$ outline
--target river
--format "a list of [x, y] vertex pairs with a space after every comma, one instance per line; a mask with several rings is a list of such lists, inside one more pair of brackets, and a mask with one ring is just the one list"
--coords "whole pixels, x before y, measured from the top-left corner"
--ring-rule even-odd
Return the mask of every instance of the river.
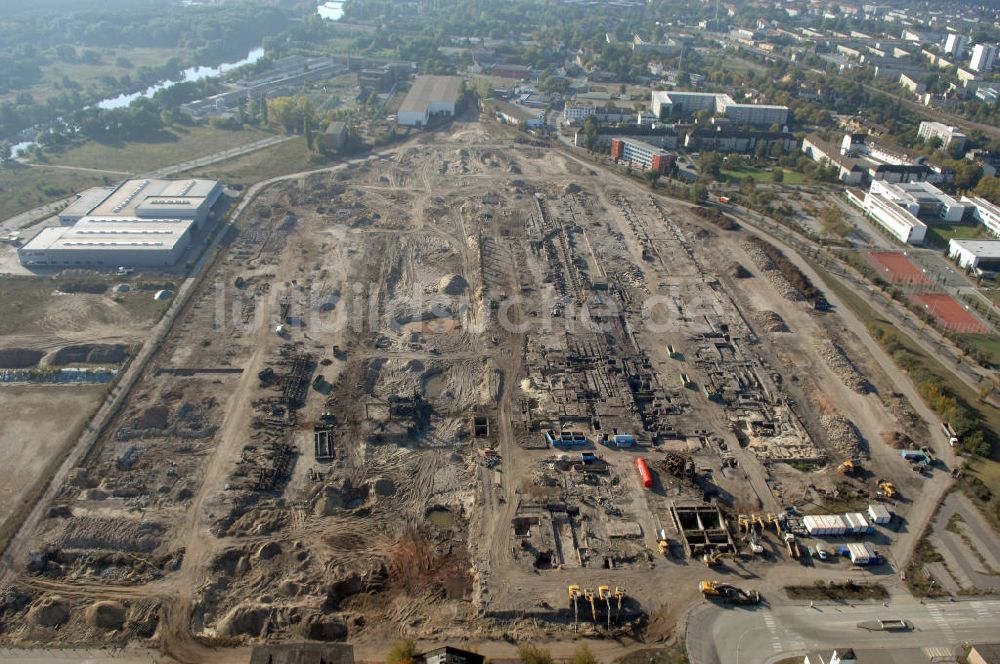
[[[216, 77], [236, 68], [257, 62], [264, 56], [265, 51], [261, 46], [252, 50], [243, 58], [239, 60], [214, 66], [193, 66], [182, 71], [179, 79], [162, 81], [148, 87], [144, 90], [120, 95], [102, 100], [92, 106], [103, 109], [117, 109], [126, 107], [139, 98], [150, 97], [160, 90], [166, 89], [183, 82], [195, 82], [211, 77]], [[17, 155], [31, 146], [35, 141], [26, 141], [15, 144], [12, 148], [12, 154]]]

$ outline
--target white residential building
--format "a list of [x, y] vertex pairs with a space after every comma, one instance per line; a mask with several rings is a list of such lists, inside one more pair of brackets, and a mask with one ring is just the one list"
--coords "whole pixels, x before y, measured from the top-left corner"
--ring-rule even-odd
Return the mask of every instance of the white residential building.
[[960, 58], [964, 55], [968, 41], [968, 36], [955, 33], [949, 33], [946, 38], [944, 48], [944, 52], [949, 55]]
[[673, 114], [680, 116], [687, 116], [701, 110], [706, 110], [714, 114], [723, 114], [736, 124], [770, 125], [774, 124], [783, 125], [787, 123], [789, 107], [776, 105], [738, 104], [730, 95], [718, 93], [705, 93], [674, 91], [653, 91], [651, 106], [653, 114], [660, 120], [666, 120]]
[[977, 72], [988, 72], [992, 70], [997, 54], [997, 46], [993, 44], [978, 44], [974, 46], [969, 68]]
[[940, 140], [942, 147], [948, 148], [953, 147], [960, 150], [966, 145], [967, 137], [958, 127], [946, 125], [942, 123], [924, 121], [920, 123], [918, 131], [918, 136], [925, 140], [936, 138]]

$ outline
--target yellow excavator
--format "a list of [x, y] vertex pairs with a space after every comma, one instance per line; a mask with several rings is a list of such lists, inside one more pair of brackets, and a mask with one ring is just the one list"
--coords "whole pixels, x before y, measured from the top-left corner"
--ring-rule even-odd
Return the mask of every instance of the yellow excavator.
[[622, 607], [623, 599], [625, 595], [625, 590], [620, 587], [616, 587], [614, 591], [613, 596], [617, 602], [616, 615], [616, 622], [620, 622], [621, 618], [621, 611]]
[[703, 562], [707, 565], [710, 566], [721, 564], [722, 559], [722, 555], [717, 552], [706, 552], [702, 557]]
[[574, 630], [576, 631], [578, 623], [578, 601], [581, 595], [581, 590], [579, 585], [574, 584], [569, 586], [568, 587], [568, 591], [569, 601], [573, 608], [574, 612]]
[[738, 526], [740, 534], [749, 534], [751, 526], [749, 517], [745, 514], [738, 514]]
[[891, 499], [896, 497], [897, 492], [892, 482], [884, 479], [879, 479], [877, 485], [877, 496]]
[[774, 513], [768, 513], [766, 518], [768, 523], [775, 525], [776, 532], [779, 537], [782, 535], [782, 529], [780, 521]]
[[610, 631], [611, 615], [611, 600], [612, 594], [609, 586], [605, 585], [598, 586], [598, 598], [606, 604], [607, 614], [607, 626]]
[[762, 533], [765, 527], [763, 521], [759, 515], [754, 512], [751, 516], [751, 527], [759, 528], [759, 533]]
[[592, 590], [588, 589], [584, 589], [583, 594], [584, 598], [589, 602], [592, 610], [592, 621], [596, 624], [597, 620], [596, 609], [595, 596]]
[[719, 600], [736, 604], [743, 604], [747, 605], [758, 604], [761, 598], [758, 591], [745, 591], [737, 587], [727, 583], [703, 580], [699, 584], [699, 590], [706, 599]]

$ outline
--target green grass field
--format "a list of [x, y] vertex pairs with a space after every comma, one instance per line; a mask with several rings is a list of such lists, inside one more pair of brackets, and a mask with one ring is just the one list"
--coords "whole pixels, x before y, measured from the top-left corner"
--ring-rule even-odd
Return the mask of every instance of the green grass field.
[[929, 225], [925, 237], [925, 242], [935, 247], [942, 249], [947, 249], [950, 239], [990, 239], [988, 232], [980, 225], [973, 226], [963, 225]]
[[[758, 168], [746, 166], [739, 166], [734, 168], [724, 168], [720, 169], [720, 174], [728, 181], [741, 182], [745, 180], [749, 177], [760, 183], [773, 183], [773, 175], [771, 171], [766, 171]], [[804, 183], [805, 179], [804, 175], [796, 171], [784, 169], [784, 177], [783, 184], [792, 185], [799, 185]]]
[[111, 169], [138, 174], [205, 156], [260, 140], [273, 134], [254, 128], [235, 130], [218, 129], [207, 125], [191, 127], [174, 127], [157, 141], [128, 143], [121, 145], [107, 145], [91, 141], [50, 158], [52, 163], [61, 165]]
[[[134, 142], [118, 146], [89, 142], [64, 152], [47, 156], [48, 163], [12, 166], [0, 171], [0, 220], [44, 204], [61, 199], [87, 188], [119, 181], [133, 175], [176, 164], [254, 142], [273, 135], [260, 129], [227, 130], [206, 126], [180, 127], [164, 133], [162, 140], [154, 142]], [[114, 171], [114, 173], [97, 173], [83, 170], [75, 171], [64, 166]]]
[[260, 181], [285, 174], [324, 167], [322, 163], [318, 164], [311, 162], [304, 138], [297, 137], [289, 141], [228, 160], [193, 170], [180, 175], [192, 177], [203, 177], [221, 180], [229, 184], [250, 185]]
[[1000, 365], [1000, 339], [993, 335], [979, 334], [964, 334], [960, 336], [968, 343], [983, 353], [990, 357], [990, 361], [995, 367]]
[[[85, 90], [91, 87], [103, 85], [101, 78], [107, 76], [121, 77], [125, 75], [132, 75], [140, 67], [150, 67], [161, 66], [173, 57], [184, 58], [188, 53], [179, 49], [153, 48], [109, 48], [105, 49], [88, 49], [99, 51], [101, 61], [97, 64], [55, 61], [42, 67], [42, 79], [37, 83], [26, 90], [39, 103], [50, 97], [58, 95], [66, 90], [62, 82], [64, 76]], [[131, 68], [120, 67], [115, 63], [118, 57], [124, 57], [133, 64]], [[0, 96], [0, 101], [13, 100], [22, 90]], [[78, 53], [82, 53], [83, 48], [78, 48]]]
[[107, 176], [96, 173], [59, 169], [43, 166], [31, 166], [16, 165], [0, 169], [0, 219], [5, 219], [25, 211], [56, 200], [64, 198], [78, 191], [110, 182], [114, 176]]

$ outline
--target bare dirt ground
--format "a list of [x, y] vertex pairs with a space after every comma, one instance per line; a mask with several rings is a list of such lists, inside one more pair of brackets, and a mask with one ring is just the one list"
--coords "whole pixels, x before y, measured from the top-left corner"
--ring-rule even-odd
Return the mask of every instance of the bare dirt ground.
[[[0, 470], [0, 524], [6, 522], [22, 505], [22, 501], [44, 477], [49, 466], [63, 456], [66, 446], [72, 444], [106, 392], [106, 386], [91, 384], [44, 384], [46, 371], [81, 368], [117, 370], [141, 341], [154, 322], [161, 305], [152, 302], [151, 294], [133, 293], [116, 297], [109, 291], [102, 294], [60, 291], [60, 286], [75, 280], [70, 277], [61, 280], [5, 277], [0, 280], [0, 292], [6, 309], [0, 324], [0, 373], [22, 371], [31, 374], [15, 379], [5, 376], [0, 387], [0, 406], [4, 415], [0, 435], [0, 445], [5, 461]], [[87, 282], [101, 281], [87, 276]]]
[[[449, 130], [342, 172], [309, 175], [272, 185], [247, 207], [225, 251], [140, 378], [111, 427], [73, 470], [34, 535], [33, 553], [7, 573], [0, 588], [0, 641], [8, 645], [115, 643], [158, 647], [179, 661], [219, 661], [219, 648], [267, 641], [346, 640], [372, 648], [400, 637], [441, 641], [569, 640], [580, 634], [615, 638], [625, 647], [669, 637], [706, 574], [777, 578], [789, 563], [782, 542], [766, 528], [737, 526], [739, 514], [780, 514], [785, 505], [838, 512], [867, 502], [877, 475], [895, 479], [906, 495], [920, 483], [880, 438], [888, 429], [909, 432], [910, 424], [860, 343], [830, 314], [819, 313], [759, 265], [747, 231], [721, 231], [676, 203], [559, 152], [513, 143], [478, 123], [457, 123]], [[832, 470], [849, 456], [865, 464], [867, 474], [848, 479]], [[587, 439], [585, 445], [553, 449], [545, 434]], [[830, 563], [821, 578], [847, 574], [846, 565]], [[638, 461], [648, 464], [649, 487], [639, 482]], [[747, 556], [749, 540], [763, 544], [765, 553]], [[751, 276], [735, 277], [731, 263], [742, 264]]]
[[4, 413], [4, 422], [0, 432], [0, 453], [4, 460], [0, 474], [0, 520], [5, 519], [14, 505], [18, 504], [50, 460], [72, 439], [104, 394], [104, 386], [34, 386], [8, 385], [0, 387], [0, 412]]

